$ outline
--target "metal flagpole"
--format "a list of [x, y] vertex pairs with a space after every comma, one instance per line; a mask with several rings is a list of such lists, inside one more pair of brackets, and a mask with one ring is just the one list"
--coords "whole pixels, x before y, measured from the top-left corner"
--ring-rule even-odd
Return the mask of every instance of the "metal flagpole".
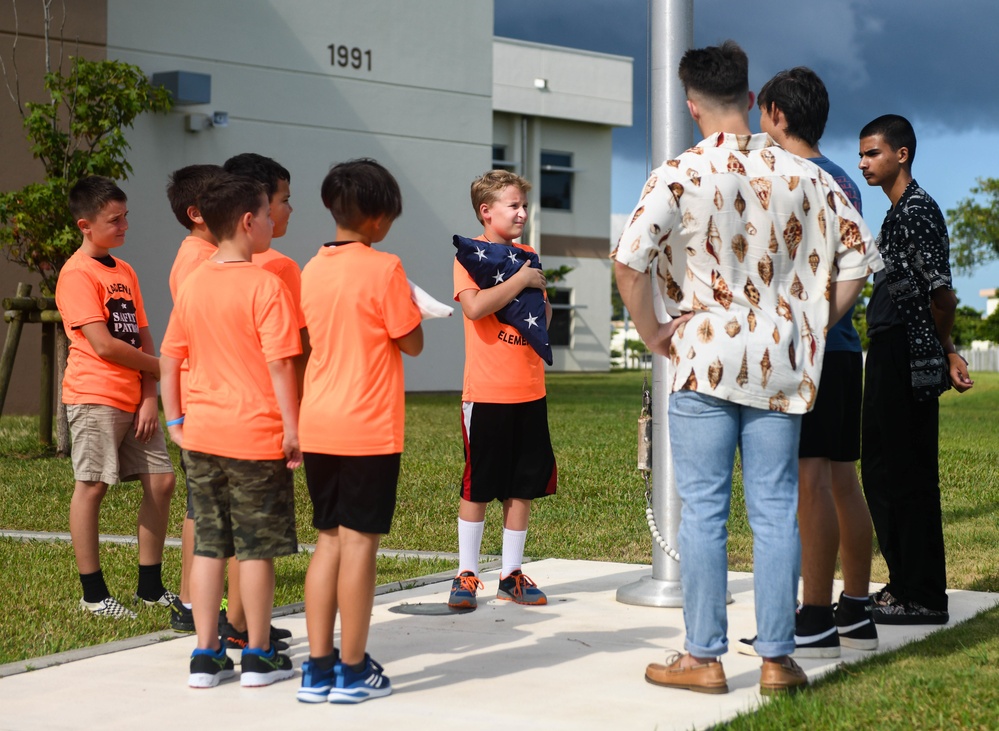
[[[650, 0], [650, 37], [651, 155], [654, 167], [679, 154], [693, 144], [693, 125], [686, 106], [686, 95], [677, 75], [680, 58], [693, 44], [693, 0]], [[669, 545], [676, 548], [680, 517], [680, 500], [677, 496], [668, 436], [668, 388], [671, 366], [667, 358], [654, 354], [652, 368], [652, 418], [653, 422], [652, 475], [652, 507], [656, 520]], [[652, 545], [652, 575], [618, 588], [616, 600], [627, 604], [662, 607], [681, 607], [683, 603], [679, 563], [668, 555], [654, 539]], [[664, 305], [660, 297], [656, 297], [656, 312], [661, 322], [667, 319]], [[653, 279], [654, 291], [658, 292], [658, 283]]]

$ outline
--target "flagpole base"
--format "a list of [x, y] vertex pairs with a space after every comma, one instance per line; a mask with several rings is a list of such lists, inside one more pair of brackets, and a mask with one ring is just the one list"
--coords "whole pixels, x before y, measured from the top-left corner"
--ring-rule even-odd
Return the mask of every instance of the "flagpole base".
[[[683, 608], [683, 595], [680, 581], [669, 581], [657, 579], [650, 575], [642, 578], [635, 582], [619, 587], [616, 593], [616, 600], [621, 603], [632, 605], [663, 608]], [[726, 604], [731, 604], [733, 600], [731, 593], [726, 590]]]

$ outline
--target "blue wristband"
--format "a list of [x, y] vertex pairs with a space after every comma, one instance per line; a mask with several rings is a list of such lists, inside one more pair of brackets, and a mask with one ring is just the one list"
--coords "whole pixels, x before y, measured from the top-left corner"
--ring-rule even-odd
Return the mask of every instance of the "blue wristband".
[[166, 424], [167, 427], [175, 426], [184, 424], [185, 416], [182, 416], [176, 419], [167, 421]]

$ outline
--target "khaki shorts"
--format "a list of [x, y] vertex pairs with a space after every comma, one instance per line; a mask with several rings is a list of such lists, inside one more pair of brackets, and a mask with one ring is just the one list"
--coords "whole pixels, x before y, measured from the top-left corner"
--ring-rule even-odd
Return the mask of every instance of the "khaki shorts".
[[227, 558], [234, 555], [240, 560], [267, 559], [296, 553], [298, 549], [295, 519], [293, 477], [284, 460], [242, 460], [183, 450], [182, 455], [187, 474], [187, 480], [194, 511], [194, 554], [211, 558]]
[[134, 414], [107, 405], [97, 404], [67, 404], [67, 413], [72, 444], [71, 452], [75, 480], [111, 484], [135, 480], [145, 474], [173, 473], [174, 469], [168, 454], [162, 429], [158, 428], [148, 443], [142, 443], [135, 437]]

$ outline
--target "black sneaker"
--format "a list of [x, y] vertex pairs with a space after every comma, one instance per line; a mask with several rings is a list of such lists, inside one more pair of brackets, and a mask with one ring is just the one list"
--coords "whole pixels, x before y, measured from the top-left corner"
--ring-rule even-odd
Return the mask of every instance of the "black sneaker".
[[870, 598], [875, 606], [888, 606], [898, 603], [898, 599], [890, 592], [890, 585], [886, 585], [881, 589], [874, 593], [870, 594]]
[[834, 620], [833, 606], [802, 605], [795, 614], [795, 640], [796, 648], [792, 655], [796, 658], [832, 658], [841, 657], [840, 640]]
[[[241, 632], [236, 630], [230, 623], [226, 622], [221, 626], [220, 633], [223, 644], [226, 648], [231, 649], [245, 650], [248, 646], [248, 631]], [[273, 648], [279, 651], [284, 651], [289, 649], [289, 643], [276, 639], [271, 634], [271, 644]]]
[[191, 656], [190, 665], [189, 686], [193, 688], [208, 688], [217, 686], [221, 681], [235, 676], [233, 661], [226, 655], [224, 647], [220, 646], [218, 650], [202, 649], [195, 649]]
[[929, 609], [914, 601], [902, 602], [884, 606], [875, 606], [872, 613], [874, 621], [878, 624], [895, 625], [939, 625], [946, 624], [949, 620], [949, 615], [947, 611]]
[[174, 631], [188, 633], [196, 631], [195, 629], [192, 610], [184, 606], [178, 597], [173, 600], [170, 605], [170, 613], [171, 611], [170, 623], [171, 627]]
[[267, 651], [257, 648], [245, 648], [242, 654], [240, 678], [241, 687], [257, 687], [269, 685], [275, 682], [294, 676], [294, 670], [292, 662], [288, 656], [277, 652], [274, 645]]
[[835, 621], [841, 645], [849, 648], [863, 650], [876, 650], [878, 646], [878, 634], [873, 618], [874, 603], [870, 598], [863, 600], [846, 597], [841, 593], [838, 602], [834, 608]]

